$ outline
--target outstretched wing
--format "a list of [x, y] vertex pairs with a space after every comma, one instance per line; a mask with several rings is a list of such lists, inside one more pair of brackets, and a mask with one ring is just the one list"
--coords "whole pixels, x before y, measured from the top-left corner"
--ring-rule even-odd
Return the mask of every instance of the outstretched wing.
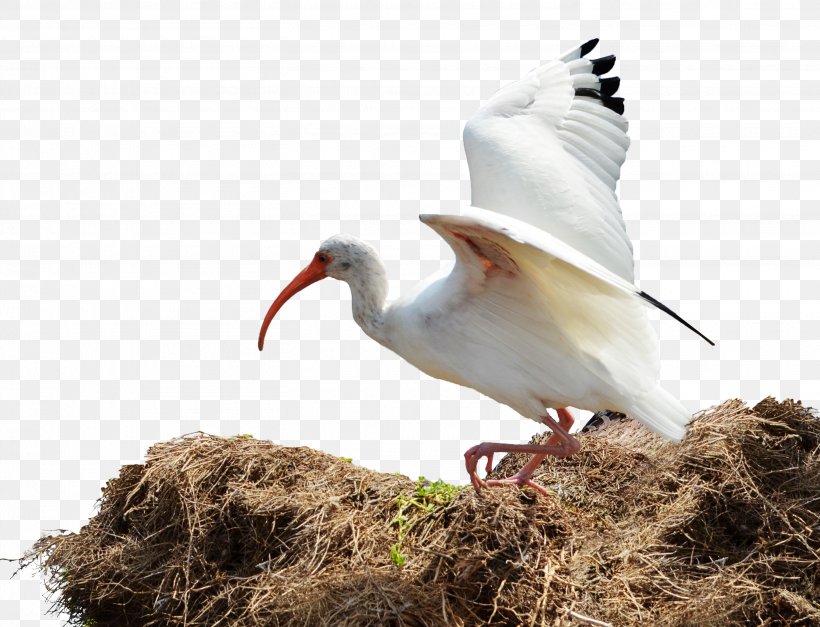
[[[652, 305], [678, 321], [712, 345], [712, 341], [664, 304], [560, 239], [519, 220], [474, 207], [465, 210], [461, 216], [451, 215], [421, 214], [420, 220], [438, 232], [454, 250], [457, 260], [455, 271], [463, 273], [470, 292], [485, 290], [487, 279], [495, 274], [517, 275], [524, 273], [532, 281], [557, 284], [553, 279], [557, 268], [567, 277], [572, 277], [585, 289], [627, 296], [631, 302]], [[583, 307], [570, 303], [571, 318], [583, 317]], [[485, 242], [480, 246], [470, 233]], [[569, 294], [565, 293], [560, 299], [566, 301]], [[572, 326], [572, 320], [568, 319], [567, 329]], [[573, 290], [569, 282], [565, 289]]]
[[[552, 235], [518, 220], [480, 209], [470, 207], [461, 216], [421, 214], [420, 219], [443, 237], [455, 252], [456, 264], [449, 278], [451, 289], [460, 303], [462, 318], [470, 307], [475, 321], [494, 315], [517, 321], [527, 333], [505, 337], [504, 341], [526, 362], [538, 363], [537, 355], [556, 353], [568, 358], [601, 383], [597, 388], [613, 390], [622, 398], [639, 397], [657, 384], [659, 363], [657, 341], [641, 303], [658, 307], [711, 343], [706, 337], [670, 309], [638, 289], [631, 283]], [[679, 426], [665, 423], [669, 417], [660, 415], [643, 420], [657, 431], [679, 439]], [[495, 323], [490, 333], [504, 333], [503, 324]]]
[[500, 90], [469, 120], [464, 129], [464, 145], [470, 171], [473, 206], [501, 213], [526, 222], [553, 235], [629, 282], [634, 279], [632, 251], [615, 191], [629, 143], [622, 99], [614, 96], [620, 84], [619, 77], [602, 77], [616, 62], [612, 55], [593, 60], [584, 58], [599, 41], [594, 39], [531, 72], [523, 79]]

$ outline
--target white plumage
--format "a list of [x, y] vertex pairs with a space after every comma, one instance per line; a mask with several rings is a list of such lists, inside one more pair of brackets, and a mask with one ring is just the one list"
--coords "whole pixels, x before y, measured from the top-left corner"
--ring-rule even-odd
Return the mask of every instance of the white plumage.
[[[288, 285], [269, 310], [260, 333], [260, 351], [270, 321], [285, 301], [305, 286], [328, 275], [347, 282], [352, 291], [354, 317], [366, 333], [431, 376], [471, 387], [532, 419], [546, 424], [554, 433], [546, 445], [480, 444], [466, 452], [467, 466], [475, 487], [506, 482], [545, 490], [530, 480], [531, 474], [546, 454], [567, 455], [578, 451], [578, 443], [568, 432], [571, 421], [567, 405], [594, 411], [608, 409], [627, 413], [666, 438], [682, 440], [690, 417], [683, 405], [659, 385], [658, 343], [646, 316], [645, 303], [657, 306], [694, 330], [673, 312], [634, 286], [632, 249], [614, 191], [629, 143], [622, 99], [613, 97], [620, 79], [599, 77], [614, 65], [614, 56], [591, 61], [583, 57], [598, 43], [593, 39], [496, 93], [465, 126], [464, 142], [470, 169], [473, 207], [458, 215], [421, 215], [421, 219], [445, 239], [457, 255], [454, 267], [426, 281], [411, 293], [385, 308], [386, 280], [383, 266], [372, 248], [350, 236], [337, 236], [323, 243], [310, 265]], [[512, 478], [487, 482], [477, 477], [477, 460], [486, 456], [488, 471], [494, 452], [531, 452], [534, 459]], [[558, 409], [558, 423], [545, 409]]]
[[626, 120], [607, 105], [623, 112], [623, 100], [610, 96], [621, 82], [618, 78], [602, 79], [598, 74], [611, 69], [615, 58], [611, 56], [592, 61], [581, 57], [582, 52], [588, 53], [595, 44], [589, 42], [534, 70], [527, 77], [500, 90], [467, 122], [464, 131], [464, 142], [471, 178], [472, 205], [522, 220], [555, 236], [629, 281], [634, 280], [632, 252], [615, 192], [615, 188], [629, 143]]

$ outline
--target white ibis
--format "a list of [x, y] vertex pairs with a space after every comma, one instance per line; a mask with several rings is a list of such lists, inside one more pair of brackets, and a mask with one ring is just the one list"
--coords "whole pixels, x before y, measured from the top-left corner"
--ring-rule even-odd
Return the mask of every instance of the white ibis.
[[[465, 452], [466, 467], [475, 488], [511, 484], [547, 492], [530, 478], [546, 455], [569, 456], [581, 447], [569, 430], [573, 421], [568, 406], [595, 411], [606, 409], [626, 413], [666, 438], [681, 441], [691, 416], [681, 403], [659, 385], [659, 346], [643, 305], [656, 306], [711, 342], [671, 310], [633, 285], [632, 249], [614, 190], [629, 143], [622, 99], [614, 97], [620, 78], [600, 78], [614, 66], [614, 55], [592, 60], [584, 58], [598, 43], [595, 38], [497, 92], [467, 123], [463, 135], [472, 184], [472, 206], [458, 215], [420, 215], [420, 219], [442, 236], [455, 253], [455, 265], [421, 284], [413, 292], [386, 306], [387, 281], [384, 267], [373, 247], [349, 235], [337, 235], [323, 242], [309, 265], [284, 289], [268, 310], [259, 334], [260, 351], [270, 322], [287, 300], [308, 285], [329, 276], [349, 284], [354, 318], [366, 334], [431, 376], [473, 388], [553, 431], [545, 445], [483, 442]], [[533, 457], [515, 476], [498, 480], [482, 479], [477, 472], [479, 461], [486, 457], [486, 471], [490, 472], [494, 453], [527, 452]], [[555, 408], [557, 421], [546, 409]]]

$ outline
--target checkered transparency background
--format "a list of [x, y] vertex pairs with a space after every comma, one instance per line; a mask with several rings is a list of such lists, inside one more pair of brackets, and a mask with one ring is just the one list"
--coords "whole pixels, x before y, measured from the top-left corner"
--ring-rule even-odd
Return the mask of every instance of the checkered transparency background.
[[[638, 284], [720, 341], [713, 349], [672, 321], [653, 316], [661, 338], [662, 380], [693, 411], [733, 396], [753, 401], [770, 394], [820, 403], [820, 199], [818, 137], [820, 133], [820, 5], [814, 2], [691, 2], [687, 3], [539, 2], [285, 2], [47, 2], [6, 0], [0, 4], [0, 493], [0, 556], [17, 556], [47, 529], [77, 529], [91, 514], [102, 485], [124, 464], [140, 462], [150, 444], [188, 432], [245, 433], [283, 443], [309, 445], [378, 470], [464, 481], [461, 452], [481, 439], [526, 440], [536, 427], [475, 392], [430, 379], [364, 336], [351, 319], [349, 291], [336, 281], [321, 282], [287, 304], [269, 331], [266, 352], [258, 353], [255, 340], [265, 308], [326, 237], [344, 231], [376, 244], [384, 258], [395, 296], [451, 259], [446, 246], [415, 219], [419, 211], [457, 211], [469, 198], [469, 181], [459, 136], [465, 120], [499, 87], [581, 41], [600, 35], [599, 55], [617, 53], [632, 141], [619, 192], [637, 262]], [[45, 624], [41, 586], [31, 572], [11, 581], [7, 565], [0, 589], [0, 625]]]

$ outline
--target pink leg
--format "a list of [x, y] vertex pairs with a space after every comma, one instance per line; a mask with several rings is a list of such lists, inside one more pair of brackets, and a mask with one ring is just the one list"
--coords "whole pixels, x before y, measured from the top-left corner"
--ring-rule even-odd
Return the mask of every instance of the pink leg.
[[[486, 442], [470, 448], [465, 454], [465, 462], [472, 484], [478, 493], [482, 487], [506, 485], [528, 486], [545, 495], [549, 495], [548, 490], [531, 480], [532, 475], [548, 454], [563, 457], [576, 453], [580, 448], [580, 444], [568, 431], [574, 421], [569, 411], [565, 408], [557, 408], [559, 423], [547, 414], [540, 419], [552, 430], [552, 434], [544, 445], [525, 444], [509, 444]], [[532, 453], [533, 457], [513, 476], [498, 480], [484, 480], [478, 477], [477, 471], [478, 461], [483, 457], [487, 458], [485, 469], [488, 474], [492, 470], [493, 455], [498, 452], [511, 452]]]

